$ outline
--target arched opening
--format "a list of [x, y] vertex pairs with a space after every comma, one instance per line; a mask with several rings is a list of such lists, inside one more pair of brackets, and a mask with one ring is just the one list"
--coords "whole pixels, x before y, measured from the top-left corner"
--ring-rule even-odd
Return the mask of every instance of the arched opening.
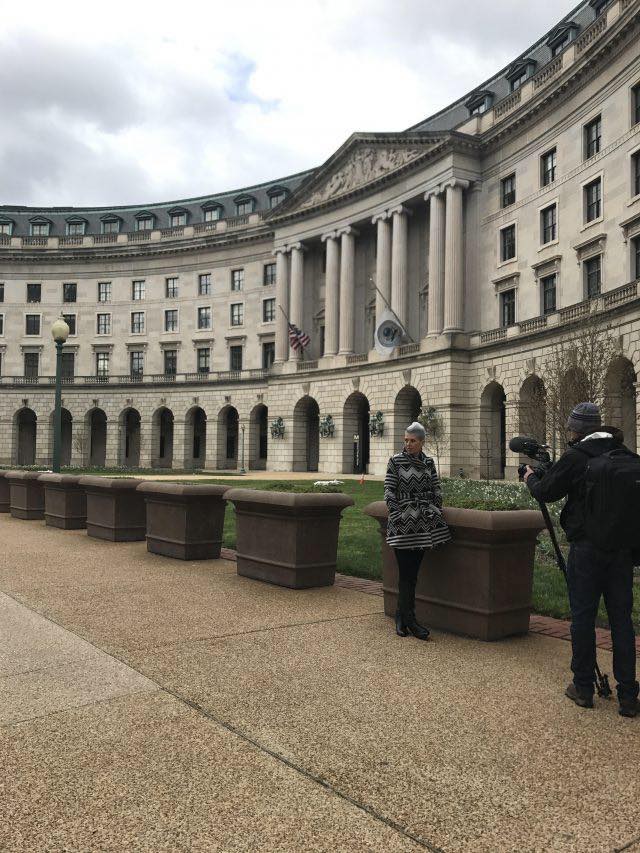
[[547, 388], [547, 431], [550, 435], [553, 454], [554, 458], [563, 451], [566, 445], [566, 425], [568, 418], [576, 404], [591, 400], [591, 386], [587, 376], [582, 368], [575, 366], [566, 371], [555, 388]]
[[393, 438], [394, 442], [393, 451], [395, 453], [402, 451], [404, 444], [404, 433], [407, 426], [416, 421], [421, 412], [422, 406], [422, 399], [420, 394], [414, 386], [406, 385], [397, 395], [394, 404], [394, 423]]
[[238, 447], [239, 417], [237, 409], [232, 406], [226, 406], [220, 412], [218, 418], [218, 454], [217, 467], [221, 470], [232, 470], [237, 468], [238, 460]]
[[546, 391], [543, 381], [537, 375], [530, 375], [523, 383], [520, 390], [518, 415], [519, 419], [519, 431], [521, 435], [531, 436], [541, 443], [546, 443]]
[[16, 443], [15, 464], [20, 465], [34, 465], [36, 458], [36, 449], [37, 417], [35, 413], [32, 409], [26, 407], [19, 410], [14, 418], [15, 424]]
[[95, 408], [89, 412], [86, 420], [85, 435], [89, 436], [88, 459], [90, 467], [105, 467], [106, 463], [107, 418], [106, 413], [101, 409]]
[[318, 471], [319, 461], [319, 407], [317, 401], [309, 396], [304, 396], [296, 404], [293, 414], [293, 448], [292, 471]]
[[506, 396], [502, 385], [496, 382], [492, 382], [484, 390], [481, 397], [480, 420], [480, 475], [486, 479], [504, 479], [506, 464]]
[[155, 468], [171, 468], [173, 461], [173, 452], [174, 418], [172, 411], [166, 407], [160, 407], [154, 414], [152, 420], [152, 451], [151, 466]]
[[613, 360], [607, 373], [605, 384], [605, 396], [603, 418], [607, 425], [618, 427], [623, 432], [625, 446], [637, 453], [637, 418], [635, 384], [638, 379], [632, 362], [623, 356]]
[[125, 467], [136, 468], [140, 466], [141, 421], [140, 414], [136, 409], [128, 408], [123, 411], [120, 417], [120, 432], [121, 436], [120, 457], [120, 464]]
[[206, 458], [206, 438], [207, 416], [203, 409], [199, 406], [195, 406], [188, 412], [185, 420], [186, 424], [186, 430], [187, 452], [185, 456], [189, 467], [201, 469], [205, 468]]
[[359, 392], [354, 392], [346, 400], [343, 410], [343, 427], [342, 432], [343, 448], [342, 472], [347, 473], [359, 473], [366, 472], [369, 461], [369, 421], [370, 405], [366, 396]]
[[249, 423], [249, 458], [248, 462], [250, 470], [266, 470], [267, 464], [268, 438], [268, 410], [267, 406], [263, 404], [256, 405], [251, 413]]

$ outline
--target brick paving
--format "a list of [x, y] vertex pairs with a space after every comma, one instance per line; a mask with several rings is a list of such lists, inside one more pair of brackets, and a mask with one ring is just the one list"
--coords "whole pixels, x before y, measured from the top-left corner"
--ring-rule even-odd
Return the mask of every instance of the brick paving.
[[[535, 633], [570, 641], [570, 621], [563, 620], [537, 614], [532, 614], [530, 618], [529, 632]], [[382, 582], [336, 573], [335, 585], [340, 587], [354, 590], [364, 593], [379, 596], [383, 595]], [[608, 629], [596, 628], [596, 647], [612, 651], [611, 633]], [[222, 548], [221, 557], [228, 560], [236, 561], [236, 553], [233, 549]], [[636, 637], [636, 649], [640, 655], [640, 637]]]

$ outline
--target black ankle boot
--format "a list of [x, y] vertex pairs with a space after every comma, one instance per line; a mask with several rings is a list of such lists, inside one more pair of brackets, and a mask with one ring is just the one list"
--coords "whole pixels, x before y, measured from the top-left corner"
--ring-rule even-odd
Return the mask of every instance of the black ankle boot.
[[406, 637], [409, 633], [403, 617], [400, 612], [396, 612], [395, 620], [396, 632], [398, 636]]
[[406, 627], [411, 634], [418, 639], [423, 640], [428, 640], [430, 633], [429, 629], [419, 624], [413, 614], [410, 619], [407, 620]]

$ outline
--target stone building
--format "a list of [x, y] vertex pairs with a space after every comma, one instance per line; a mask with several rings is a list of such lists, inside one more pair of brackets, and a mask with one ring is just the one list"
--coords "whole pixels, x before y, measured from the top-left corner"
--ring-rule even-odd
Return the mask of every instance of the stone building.
[[[52, 446], [54, 350], [49, 328], [61, 311], [73, 329], [64, 351], [63, 456], [74, 463], [185, 468], [299, 470], [383, 473], [388, 456], [400, 446], [404, 427], [426, 404], [438, 408], [450, 438], [439, 462], [444, 473], [513, 477], [517, 462], [506, 448], [506, 437], [519, 431], [522, 407], [542, 381], [545, 358], [573, 320], [594, 307], [615, 329], [620, 351], [607, 368], [607, 405], [633, 447], [639, 446], [636, 392], [640, 345], [640, 0], [589, 0], [576, 9], [508, 67], [441, 112], [400, 133], [353, 134], [326, 163], [310, 171], [238, 191], [143, 207], [46, 209], [0, 207], [0, 463], [49, 462]], [[373, 349], [374, 324], [387, 303], [403, 322], [412, 340], [386, 360]], [[288, 345], [288, 319], [312, 338], [303, 358]]]

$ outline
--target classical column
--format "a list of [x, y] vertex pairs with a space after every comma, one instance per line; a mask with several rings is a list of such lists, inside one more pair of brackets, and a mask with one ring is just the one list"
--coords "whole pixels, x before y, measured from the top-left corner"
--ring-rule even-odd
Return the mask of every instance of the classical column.
[[289, 350], [287, 319], [289, 312], [289, 288], [288, 284], [289, 272], [289, 255], [284, 248], [276, 249], [276, 300], [275, 363], [281, 363], [288, 360]]
[[324, 356], [332, 356], [337, 355], [339, 340], [340, 278], [340, 262], [338, 238], [335, 231], [322, 236], [321, 240], [325, 243], [326, 257], [325, 300], [325, 335]]
[[410, 213], [403, 205], [390, 210], [393, 217], [392, 222], [391, 275], [391, 308], [406, 329], [407, 325], [408, 308], [408, 217]]
[[379, 322], [382, 312], [391, 305], [391, 223], [388, 212], [375, 215], [372, 219], [372, 223], [377, 225], [376, 262], [376, 323]]
[[444, 327], [443, 331], [449, 333], [462, 331], [464, 326], [464, 255], [463, 214], [463, 190], [469, 186], [468, 182], [453, 179], [446, 186], [445, 247], [444, 304]]
[[[304, 247], [301, 242], [291, 245], [290, 305], [290, 310], [289, 314], [290, 322], [302, 330], [303, 326], [304, 296]], [[301, 358], [303, 353], [302, 349], [298, 349], [292, 357], [295, 358]]]
[[445, 260], [445, 202], [439, 187], [425, 194], [425, 198], [429, 203], [430, 208], [428, 278], [428, 308], [427, 335], [432, 337], [441, 334], [444, 324], [444, 282]]
[[340, 305], [339, 354], [349, 355], [354, 353], [355, 323], [355, 241], [356, 231], [350, 227], [346, 227], [337, 232], [341, 239], [340, 278]]

